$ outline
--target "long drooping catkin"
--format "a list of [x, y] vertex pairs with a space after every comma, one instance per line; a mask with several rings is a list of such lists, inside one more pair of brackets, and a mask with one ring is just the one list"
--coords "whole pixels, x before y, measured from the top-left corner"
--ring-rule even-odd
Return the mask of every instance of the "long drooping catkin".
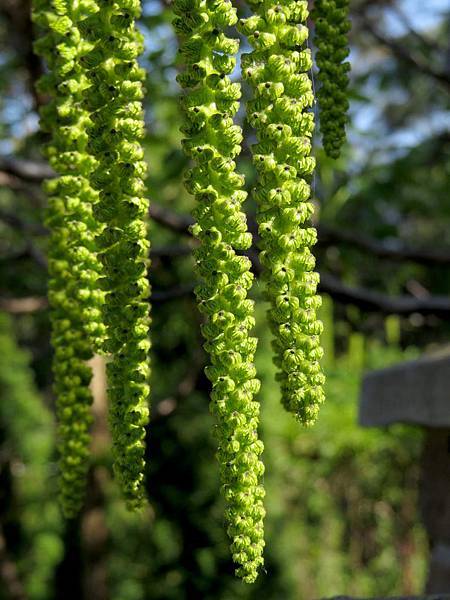
[[259, 481], [264, 469], [259, 457], [264, 447], [257, 434], [259, 405], [254, 398], [260, 386], [253, 363], [257, 340], [249, 334], [254, 325], [253, 304], [246, 296], [253, 279], [248, 258], [236, 255], [236, 250], [246, 250], [252, 243], [241, 206], [247, 195], [242, 189], [243, 177], [236, 173], [234, 158], [240, 151], [242, 131], [232, 120], [239, 106], [240, 85], [231, 82], [229, 76], [235, 65], [238, 42], [225, 36], [224, 30], [236, 22], [236, 13], [228, 0], [174, 0], [175, 15], [174, 26], [181, 39], [181, 53], [186, 69], [177, 79], [187, 92], [182, 101], [185, 120], [183, 147], [195, 166], [186, 173], [186, 187], [196, 198], [194, 234], [201, 243], [196, 253], [197, 269], [202, 281], [196, 291], [199, 307], [207, 319], [202, 328], [211, 362], [205, 371], [212, 384], [211, 409], [216, 419], [216, 434], [223, 492], [227, 503], [226, 515], [234, 560], [239, 566], [235, 572], [246, 582], [254, 582], [262, 564], [264, 508], [262, 502], [264, 491]]
[[145, 428], [149, 415], [148, 403], [150, 366], [149, 361], [149, 284], [147, 278], [149, 243], [147, 238], [146, 217], [148, 210], [143, 179], [147, 170], [140, 141], [144, 134], [142, 104], [144, 71], [137, 65], [137, 58], [142, 50], [142, 36], [135, 28], [135, 20], [140, 14], [140, 0], [96, 0], [94, 13], [81, 23], [81, 31], [90, 48], [80, 59], [88, 75], [89, 86], [85, 90], [84, 106], [90, 113], [91, 125], [88, 131], [89, 139], [88, 148], [98, 163], [90, 175], [91, 185], [99, 192], [99, 201], [95, 208], [95, 215], [105, 228], [97, 238], [101, 262], [105, 268], [102, 283], [106, 296], [103, 313], [107, 334], [104, 350], [112, 356], [107, 368], [111, 431], [113, 440], [114, 470], [130, 508], [139, 507], [144, 501], [144, 476]]
[[266, 287], [266, 295], [270, 303], [269, 322], [274, 336], [273, 345], [284, 407], [306, 425], [315, 421], [320, 405], [324, 399], [323, 386], [324, 378], [319, 363], [322, 353], [319, 336], [323, 327], [316, 314], [321, 301], [316, 292], [319, 276], [314, 270], [315, 262], [311, 249], [316, 240], [316, 229], [303, 226], [313, 212], [309, 182], [316, 164], [311, 155], [311, 138], [314, 127], [313, 113], [308, 111], [314, 100], [308, 73], [312, 65], [310, 52], [305, 46], [308, 36], [308, 30], [305, 24], [308, 14], [306, 1], [289, 0], [281, 4], [272, 0], [249, 0], [248, 4], [254, 11], [254, 15], [239, 22], [239, 28], [248, 38], [254, 51], [242, 56], [242, 74], [252, 87], [253, 97], [248, 103], [247, 118], [257, 133], [258, 143], [252, 147], [253, 160], [259, 176], [253, 195], [256, 199], [261, 251], [260, 255]]
[[348, 120], [347, 113], [349, 106], [347, 90], [349, 81], [348, 74], [350, 67], [350, 62], [344, 62], [349, 53], [348, 33], [350, 29], [349, 12], [349, 0], [315, 0], [312, 16], [315, 24], [315, 44], [318, 49], [316, 57], [316, 62], [319, 69], [318, 78], [320, 83], [317, 95], [319, 105], [320, 127], [324, 149], [327, 155], [336, 159], [340, 154], [341, 147], [346, 137], [345, 127]]
[[86, 128], [88, 115], [81, 102], [87, 82], [84, 71], [79, 62], [80, 55], [86, 49], [81, 40], [78, 24], [89, 12], [89, 3], [80, 2], [76, 8], [73, 3], [63, 0], [34, 0], [33, 19], [45, 34], [35, 43], [36, 50], [46, 61], [50, 71], [39, 80], [39, 89], [50, 97], [50, 102], [41, 110], [41, 128], [50, 134], [51, 139], [46, 149], [47, 156], [58, 177], [47, 182], [46, 186], [49, 196], [46, 223], [50, 229], [49, 254], [49, 298], [51, 309], [54, 387], [57, 403], [61, 505], [66, 516], [73, 517], [82, 505], [89, 454], [89, 426], [91, 422], [90, 406], [92, 399], [88, 386], [91, 376], [90, 369], [85, 363], [105, 333], [100, 313], [104, 295], [97, 283], [102, 270], [96, 254], [95, 239], [98, 227], [93, 215], [93, 208], [98, 196], [90, 186], [88, 177], [96, 162], [86, 152], [87, 139]]

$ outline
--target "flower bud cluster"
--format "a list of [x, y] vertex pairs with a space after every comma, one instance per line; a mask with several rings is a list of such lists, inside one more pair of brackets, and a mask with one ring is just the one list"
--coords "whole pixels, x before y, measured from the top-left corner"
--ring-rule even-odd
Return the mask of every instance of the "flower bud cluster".
[[242, 56], [242, 75], [251, 86], [253, 95], [247, 106], [247, 118], [256, 131], [258, 143], [251, 148], [258, 176], [254, 197], [256, 201], [261, 251], [260, 255], [266, 287], [267, 298], [270, 303], [269, 322], [274, 337], [273, 345], [284, 407], [306, 425], [314, 422], [324, 398], [323, 385], [324, 379], [319, 362], [322, 355], [320, 340], [322, 325], [315, 314], [322, 300], [316, 291], [319, 279], [311, 249], [316, 241], [316, 229], [304, 225], [313, 212], [313, 206], [310, 200], [310, 181], [316, 164], [311, 154], [311, 138], [314, 127], [313, 113], [308, 110], [315, 101], [307, 72], [312, 68], [311, 52], [305, 47], [309, 31], [304, 24], [308, 17], [307, 2], [302, 0], [287, 0], [282, 3], [271, 0], [249, 0], [248, 3], [255, 13], [250, 17], [239, 21], [239, 30], [247, 36], [254, 51]]
[[144, 179], [146, 168], [141, 140], [144, 135], [143, 111], [142, 107], [144, 71], [138, 66], [137, 59], [143, 49], [143, 38], [134, 25], [140, 13], [140, 0], [95, 0], [95, 10], [78, 25], [87, 49], [80, 58], [80, 63], [86, 72], [89, 84], [85, 87], [83, 105], [90, 114], [87, 147], [97, 164], [90, 174], [91, 186], [99, 192], [99, 201], [94, 208], [94, 215], [104, 227], [96, 240], [104, 272], [101, 284], [106, 295], [102, 313], [108, 334], [102, 349], [112, 357], [107, 366], [108, 391], [115, 474], [130, 508], [138, 508], [144, 502], [145, 427], [149, 419], [148, 397], [150, 392], [149, 333], [149, 285], [147, 274], [149, 247], [146, 223], [149, 205], [145, 195]]
[[186, 174], [186, 188], [196, 199], [194, 235], [201, 242], [195, 256], [201, 284], [195, 289], [200, 311], [206, 316], [202, 329], [211, 363], [205, 371], [212, 384], [211, 410], [216, 419], [215, 429], [223, 493], [227, 504], [226, 515], [233, 559], [239, 565], [235, 573], [248, 583], [254, 582], [263, 563], [263, 521], [265, 513], [263, 505], [264, 490], [259, 481], [265, 470], [260, 458], [264, 446], [258, 438], [259, 403], [254, 399], [260, 386], [253, 363], [257, 340], [249, 334], [254, 325], [254, 305], [247, 295], [253, 280], [249, 259], [236, 253], [248, 249], [252, 241], [241, 206], [247, 195], [242, 189], [244, 177], [237, 173], [234, 159], [240, 151], [242, 131], [233, 121], [241, 97], [240, 85], [231, 81], [229, 75], [234, 70], [238, 43], [223, 32], [237, 21], [236, 13], [229, 0], [174, 0], [174, 27], [181, 40], [180, 53], [186, 69], [177, 77], [180, 85], [187, 90], [182, 100], [184, 116], [183, 148], [195, 165]]
[[88, 85], [84, 71], [79, 62], [84, 47], [77, 22], [89, 11], [90, 3], [82, 0], [76, 4], [63, 0], [34, 0], [33, 20], [44, 32], [35, 45], [36, 52], [45, 59], [49, 71], [39, 80], [38, 89], [51, 99], [41, 110], [41, 128], [50, 135], [50, 141], [46, 148], [48, 159], [58, 176], [45, 184], [49, 197], [46, 222], [50, 230], [49, 253], [49, 300], [51, 308], [54, 386], [57, 402], [61, 505], [66, 516], [73, 517], [80, 509], [84, 495], [86, 474], [89, 462], [89, 429], [92, 419], [90, 408], [92, 398], [88, 385], [91, 378], [90, 368], [85, 364], [104, 335], [101, 311], [104, 295], [98, 284], [102, 269], [96, 253], [95, 236], [98, 232], [98, 226], [93, 215], [97, 194], [89, 184], [88, 176], [96, 164], [86, 151], [87, 139], [86, 127], [88, 114], [82, 105], [83, 91]]

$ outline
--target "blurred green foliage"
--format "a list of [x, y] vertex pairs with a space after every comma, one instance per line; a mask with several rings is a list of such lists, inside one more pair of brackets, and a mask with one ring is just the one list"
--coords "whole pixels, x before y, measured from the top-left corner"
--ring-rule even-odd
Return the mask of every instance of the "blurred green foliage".
[[15, 550], [19, 572], [23, 576], [25, 590], [34, 600], [48, 600], [55, 568], [62, 557], [63, 547], [61, 539], [62, 519], [54, 499], [56, 490], [54, 456], [54, 423], [52, 415], [35, 388], [27, 354], [17, 346], [10, 317], [0, 312], [0, 401], [1, 480], [3, 484], [0, 499], [2, 515], [0, 534], [4, 538], [17, 527], [21, 529]]

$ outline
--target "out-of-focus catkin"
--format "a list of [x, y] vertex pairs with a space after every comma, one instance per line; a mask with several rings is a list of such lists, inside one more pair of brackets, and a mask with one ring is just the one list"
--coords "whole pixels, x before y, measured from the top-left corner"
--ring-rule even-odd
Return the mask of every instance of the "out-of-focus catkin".
[[349, 19], [349, 0], [315, 0], [312, 15], [315, 26], [315, 34], [314, 41], [317, 48], [316, 61], [319, 71], [318, 76], [319, 84], [317, 94], [319, 108], [320, 124], [323, 146], [327, 155], [333, 158], [338, 158], [346, 138], [346, 124], [348, 120], [347, 113], [349, 106], [347, 91], [349, 80], [350, 63], [345, 61], [349, 53], [349, 46], [348, 33], [351, 27]]
[[60, 498], [63, 511], [67, 517], [73, 517], [79, 511], [84, 497], [86, 473], [89, 465], [89, 428], [92, 418], [90, 410], [92, 399], [88, 386], [91, 376], [90, 368], [85, 364], [105, 333], [100, 311], [104, 295], [98, 284], [102, 269], [96, 253], [95, 238], [98, 228], [92, 211], [98, 196], [90, 185], [87, 177], [96, 164], [86, 151], [87, 140], [86, 127], [88, 115], [81, 102], [87, 81], [79, 60], [84, 48], [78, 27], [79, 21], [89, 13], [89, 3], [80, 2], [76, 9], [72, 3], [61, 0], [35, 0], [33, 6], [33, 20], [43, 33], [35, 44], [35, 51], [45, 59], [49, 71], [39, 80], [38, 89], [51, 99], [41, 110], [41, 129], [49, 134], [51, 140], [46, 147], [46, 155], [57, 174], [56, 178], [48, 181], [45, 186], [49, 197], [45, 221], [51, 232], [48, 249], [49, 265], [49, 299], [51, 310], [54, 388], [56, 397], [60, 478]]

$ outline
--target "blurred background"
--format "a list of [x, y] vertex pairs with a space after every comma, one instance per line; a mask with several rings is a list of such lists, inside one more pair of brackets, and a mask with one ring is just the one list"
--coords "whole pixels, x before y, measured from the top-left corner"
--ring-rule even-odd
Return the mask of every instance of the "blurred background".
[[[319, 162], [314, 184], [319, 241], [316, 250], [322, 281], [327, 402], [315, 427], [305, 431], [281, 407], [271, 359], [270, 340], [259, 282], [252, 291], [257, 302], [258, 370], [263, 383], [259, 398], [262, 406], [261, 435], [265, 444], [267, 502], [266, 567], [255, 586], [246, 586], [234, 578], [228, 550], [208, 404], [208, 383], [203, 374], [205, 359], [193, 293], [192, 243], [186, 230], [193, 201], [183, 189], [180, 174], [186, 163], [182, 153], [175, 61], [177, 42], [171, 30], [170, 2], [144, 0], [140, 26], [147, 40], [142, 64], [148, 69], [145, 148], [149, 165], [148, 190], [152, 202], [153, 370], [152, 422], [148, 434], [148, 507], [142, 515], [128, 514], [111, 477], [102, 360], [93, 359], [96, 424], [93, 431], [93, 458], [85, 510], [78, 520], [64, 524], [56, 503], [57, 481], [46, 278], [46, 231], [41, 222], [46, 200], [39, 185], [50, 173], [39, 152], [45, 140], [38, 130], [38, 108], [44, 101], [33, 87], [44, 67], [33, 53], [29, 0], [0, 0], [0, 600], [134, 600], [233, 599], [304, 600], [342, 594], [369, 596], [412, 594], [424, 588], [428, 558], [427, 539], [417, 509], [421, 430], [399, 425], [383, 429], [361, 429], [357, 424], [358, 395], [363, 372], [419, 356], [448, 343], [450, 336], [450, 278], [449, 125], [449, 6], [447, 0], [353, 0], [352, 5], [351, 59], [352, 67], [350, 142], [337, 162], [325, 158], [317, 138], [315, 154]], [[250, 190], [255, 176], [248, 151], [253, 137], [248, 133], [239, 165]], [[250, 220], [255, 208], [250, 199], [246, 205]]]

